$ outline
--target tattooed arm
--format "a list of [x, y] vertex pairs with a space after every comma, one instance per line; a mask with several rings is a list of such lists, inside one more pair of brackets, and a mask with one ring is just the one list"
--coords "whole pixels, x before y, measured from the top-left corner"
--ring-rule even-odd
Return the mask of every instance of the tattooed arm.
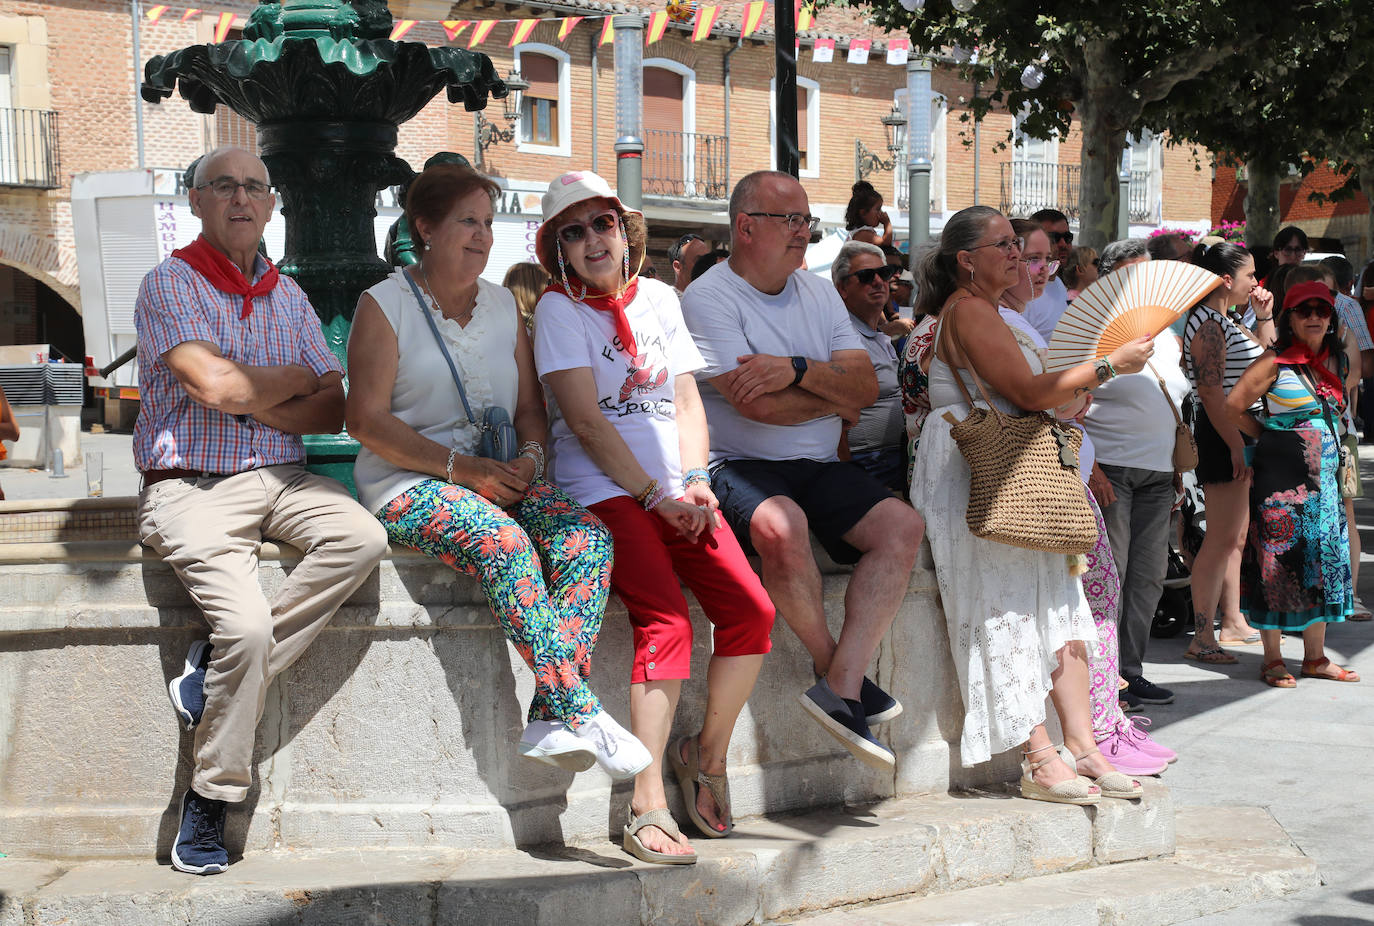
[[1226, 345], [1220, 323], [1210, 318], [1199, 326], [1191, 341], [1191, 355], [1196, 389], [1211, 424], [1229, 448], [1233, 469], [1233, 478], [1241, 479], [1246, 469], [1243, 457], [1244, 442], [1241, 433], [1232, 417], [1227, 413], [1227, 396], [1223, 385], [1226, 359]]

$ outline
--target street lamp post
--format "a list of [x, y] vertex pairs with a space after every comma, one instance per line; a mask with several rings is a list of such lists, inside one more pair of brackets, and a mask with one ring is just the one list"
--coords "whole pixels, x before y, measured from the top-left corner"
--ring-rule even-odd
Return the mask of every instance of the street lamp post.
[[616, 186], [618, 196], [626, 206], [638, 210], [642, 208], [642, 162], [645, 144], [642, 135], [642, 57], [644, 21], [638, 14], [619, 14], [613, 17], [616, 114]]
[[1130, 237], [1130, 218], [1131, 152], [1129, 145], [1123, 153], [1119, 177], [1119, 189], [1117, 223], [1117, 240], [1124, 240]]
[[908, 264], [914, 272], [917, 247], [929, 239], [930, 209], [930, 177], [932, 169], [930, 150], [931, 66], [929, 57], [921, 56], [907, 62], [908, 131]]

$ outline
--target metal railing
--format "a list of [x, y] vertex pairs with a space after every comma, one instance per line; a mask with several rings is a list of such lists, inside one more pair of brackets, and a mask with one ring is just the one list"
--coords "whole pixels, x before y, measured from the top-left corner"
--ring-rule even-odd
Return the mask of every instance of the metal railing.
[[727, 200], [730, 188], [729, 147], [727, 136], [649, 129], [644, 129], [645, 147], [642, 170], [643, 191], [647, 194], [702, 200]]
[[[1020, 160], [1001, 164], [1001, 191], [1000, 210], [1008, 216], [1023, 217], [1045, 208], [1056, 208], [1073, 220], [1078, 219], [1081, 187], [1081, 169], [1079, 165]], [[1152, 171], [1131, 171], [1129, 192], [1129, 221], [1142, 224], [1158, 224], [1160, 209], [1158, 192], [1154, 187]]]
[[57, 189], [60, 185], [58, 130], [58, 116], [57, 112], [25, 109], [3, 108], [0, 112], [0, 186], [23, 187], [39, 189]]

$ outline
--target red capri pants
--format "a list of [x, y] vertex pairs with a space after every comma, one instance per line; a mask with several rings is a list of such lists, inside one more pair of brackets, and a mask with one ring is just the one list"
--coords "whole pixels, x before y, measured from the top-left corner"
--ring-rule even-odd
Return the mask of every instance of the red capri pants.
[[713, 655], [726, 657], [769, 653], [771, 630], [776, 611], [729, 527], [720, 521], [714, 533], [692, 544], [662, 519], [625, 495], [589, 505], [589, 509], [610, 529], [616, 551], [610, 586], [626, 605], [633, 629], [635, 649], [631, 683], [689, 678], [693, 633], [687, 604], [678, 578], [690, 588], [713, 627]]

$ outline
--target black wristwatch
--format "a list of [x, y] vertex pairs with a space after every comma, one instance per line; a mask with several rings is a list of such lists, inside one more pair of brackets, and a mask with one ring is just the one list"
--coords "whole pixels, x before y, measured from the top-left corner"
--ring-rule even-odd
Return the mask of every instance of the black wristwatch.
[[795, 374], [791, 385], [796, 386], [800, 384], [807, 370], [807, 359], [802, 356], [792, 356], [791, 361]]

